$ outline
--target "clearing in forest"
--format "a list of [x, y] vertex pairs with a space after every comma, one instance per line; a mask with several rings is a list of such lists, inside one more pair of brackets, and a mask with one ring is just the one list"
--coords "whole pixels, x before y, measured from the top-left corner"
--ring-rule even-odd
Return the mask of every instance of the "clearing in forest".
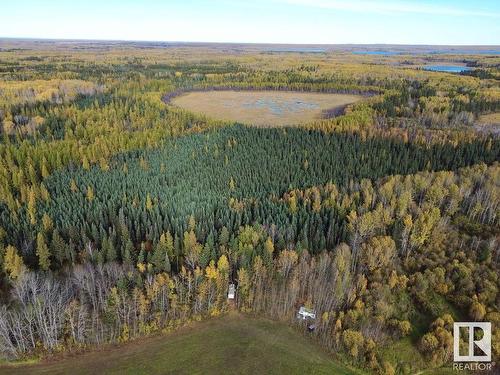
[[363, 372], [350, 369], [335, 361], [331, 356], [315, 343], [286, 325], [263, 318], [252, 318], [236, 313], [231, 313], [222, 317], [194, 324], [190, 327], [185, 327], [170, 334], [142, 339], [115, 347], [111, 346], [61, 360], [26, 366], [12, 367], [0, 367], [0, 373], [7, 375], [20, 374], [70, 374], [74, 375], [89, 374], [234, 374], [359, 374]]
[[193, 112], [203, 114], [211, 118], [258, 126], [280, 126], [301, 124], [316, 119], [321, 118], [328, 114], [339, 112], [346, 106], [361, 100], [362, 96], [356, 95], [284, 91], [212, 91], [190, 92], [174, 98], [170, 103]]

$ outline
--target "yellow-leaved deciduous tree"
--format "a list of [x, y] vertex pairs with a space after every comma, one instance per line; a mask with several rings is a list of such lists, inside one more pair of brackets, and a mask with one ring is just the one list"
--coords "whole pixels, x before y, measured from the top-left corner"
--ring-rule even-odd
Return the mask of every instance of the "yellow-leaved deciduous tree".
[[5, 249], [5, 253], [3, 266], [4, 270], [11, 279], [17, 279], [26, 269], [21, 256], [18, 255], [17, 249], [13, 246], [10, 245]]
[[254, 252], [256, 247], [260, 241], [262, 233], [259, 228], [250, 226], [240, 227], [240, 231], [238, 237], [238, 246], [237, 255], [243, 260], [249, 260]]
[[106, 159], [103, 157], [104, 158], [100, 158], [99, 163], [99, 167], [100, 165], [101, 170], [105, 171], [109, 171], [110, 168], [108, 163]]
[[448, 314], [444, 314], [443, 316], [436, 319], [431, 325], [431, 331], [425, 334], [420, 340], [420, 349], [429, 356], [431, 361], [434, 366], [440, 366], [450, 361], [453, 350], [453, 344], [454, 342], [452, 332], [454, 319]]
[[274, 244], [270, 236], [269, 236], [264, 244], [264, 248], [266, 252], [266, 253], [273, 254], [275, 249], [274, 246]]
[[352, 281], [353, 275], [351, 271], [352, 255], [350, 247], [346, 243], [341, 243], [334, 249], [333, 268], [336, 270], [338, 279], [339, 281], [335, 283], [333, 291], [337, 299], [342, 300], [347, 296], [349, 288], [348, 287]]
[[150, 195], [148, 192], [146, 199], [146, 209], [149, 211], [151, 211], [153, 207], [153, 203]]
[[138, 308], [139, 314], [139, 329], [142, 334], [150, 334], [150, 328], [147, 323], [147, 319], [150, 307], [150, 301], [144, 293], [138, 288], [134, 288], [133, 295], [134, 300], [137, 301]]
[[214, 260], [211, 260], [209, 264], [205, 269], [205, 273], [206, 279], [200, 286], [200, 297], [206, 299], [208, 303], [208, 310], [211, 316], [215, 316], [219, 315], [220, 311], [220, 306], [222, 306], [222, 289], [221, 291], [222, 279], [220, 273], [215, 264]]
[[40, 186], [40, 195], [42, 199], [46, 202], [49, 202], [50, 200], [50, 195], [47, 189], [43, 183]]
[[27, 165], [28, 175], [32, 184], [35, 185], [38, 180], [37, 173], [33, 165], [32, 159], [30, 157], [27, 162]]
[[82, 166], [84, 170], [88, 170], [90, 169], [90, 165], [89, 161], [86, 156], [84, 156], [82, 162]]
[[264, 244], [264, 258], [267, 264], [271, 265], [272, 263], [274, 251], [275, 250], [273, 241], [272, 241], [271, 237], [268, 237]]
[[424, 244], [429, 238], [435, 225], [437, 224], [440, 219], [440, 211], [438, 207], [433, 207], [422, 212], [417, 218], [414, 223], [412, 232], [410, 238], [410, 242], [413, 247], [418, 247]]
[[214, 260], [211, 260], [209, 264], [205, 269], [205, 274], [207, 279], [210, 280], [215, 280], [218, 276], [218, 271], [215, 265], [215, 264]]
[[322, 204], [321, 193], [320, 189], [318, 187], [314, 186], [304, 192], [305, 194], [304, 199], [308, 204], [312, 201], [311, 207], [314, 212], [320, 212]]
[[138, 264], [137, 262], [137, 267], [140, 273], [144, 273], [146, 270], [147, 269], [145, 264], [141, 262], [139, 262]]
[[37, 233], [37, 240], [36, 255], [38, 256], [39, 264], [40, 268], [45, 271], [49, 270], [50, 266], [50, 254], [48, 246], [47, 246], [45, 238], [42, 232]]
[[312, 206], [312, 210], [317, 213], [319, 213], [321, 209], [321, 198], [319, 193], [314, 195], [314, 198]]
[[50, 174], [47, 167], [47, 162], [45, 157], [43, 157], [42, 161], [41, 170], [41, 174], [44, 179], [48, 177]]
[[188, 230], [191, 231], [195, 231], [196, 227], [196, 221], [194, 215], [190, 215], [190, 216], [188, 220]]
[[86, 195], [87, 200], [91, 202], [92, 201], [93, 201], [95, 197], [93, 188], [91, 186], [87, 186], [87, 190]]
[[217, 268], [222, 277], [227, 280], [228, 277], [230, 272], [230, 267], [229, 262], [226, 256], [227, 255], [221, 255], [217, 263]]
[[36, 224], [36, 194], [34, 189], [32, 185], [29, 191], [28, 196], [28, 201], [27, 205], [28, 209], [28, 214], [30, 221], [31, 224], [34, 225]]
[[[368, 270], [370, 272], [380, 271], [386, 269], [390, 266], [393, 259], [396, 255], [396, 245], [393, 239], [388, 236], [377, 236], [370, 238], [365, 244], [364, 242], [361, 248], [361, 262]], [[390, 269], [386, 270], [390, 272]]]
[[74, 179], [71, 179], [70, 186], [70, 190], [74, 193], [78, 191], [78, 188]]
[[45, 212], [42, 218], [42, 222], [45, 233], [49, 233], [53, 228], [53, 222], [51, 218], [47, 214]]
[[364, 338], [361, 332], [352, 329], [348, 329], [343, 332], [342, 337], [343, 343], [351, 356], [356, 359], [362, 353], [360, 353], [364, 345]]

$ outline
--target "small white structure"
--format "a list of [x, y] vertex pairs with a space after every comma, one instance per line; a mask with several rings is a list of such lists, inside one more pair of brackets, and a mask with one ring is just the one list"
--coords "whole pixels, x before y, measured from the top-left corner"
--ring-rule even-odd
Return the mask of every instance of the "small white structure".
[[235, 296], [235, 284], [229, 284], [228, 297], [229, 300], [234, 300]]
[[301, 320], [312, 319], [316, 319], [316, 313], [314, 310], [306, 308], [305, 306], [301, 306], [297, 314], [297, 319], [303, 319]]

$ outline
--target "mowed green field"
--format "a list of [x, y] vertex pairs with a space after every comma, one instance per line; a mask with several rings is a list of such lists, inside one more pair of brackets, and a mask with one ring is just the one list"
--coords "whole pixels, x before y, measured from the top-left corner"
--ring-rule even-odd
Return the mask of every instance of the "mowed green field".
[[221, 91], [190, 92], [172, 99], [172, 104], [196, 113], [203, 114], [211, 118], [257, 126], [271, 127], [278, 126], [297, 125], [321, 118], [325, 111], [337, 109], [361, 100], [363, 96], [344, 94], [280, 91], [236, 91], [228, 90]]
[[284, 324], [261, 318], [252, 318], [234, 313], [191, 325], [170, 334], [143, 339], [119, 346], [110, 347], [50, 362], [27, 366], [9, 367], [0, 367], [0, 375], [25, 374], [69, 374], [73, 375], [86, 374], [309, 374], [360, 374], [361, 372], [349, 369], [335, 361], [332, 356], [316, 345], [314, 341], [302, 335]]

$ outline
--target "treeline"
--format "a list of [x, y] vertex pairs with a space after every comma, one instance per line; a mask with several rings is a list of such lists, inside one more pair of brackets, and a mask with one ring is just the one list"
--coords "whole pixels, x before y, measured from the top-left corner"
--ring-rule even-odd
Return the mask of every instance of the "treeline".
[[132, 338], [160, 331], [168, 331], [192, 319], [200, 319], [204, 316], [217, 315], [226, 309], [226, 293], [229, 271], [229, 263], [222, 257], [216, 266], [212, 265], [204, 271], [198, 268], [194, 271], [183, 269], [176, 277], [165, 273], [154, 274], [144, 269], [109, 263], [105, 265], [94, 265], [88, 263], [72, 268], [62, 277], [47, 273], [23, 271], [13, 282], [11, 306], [0, 305], [0, 352], [3, 358], [14, 359], [30, 355], [82, 348], [116, 342], [125, 342]]

